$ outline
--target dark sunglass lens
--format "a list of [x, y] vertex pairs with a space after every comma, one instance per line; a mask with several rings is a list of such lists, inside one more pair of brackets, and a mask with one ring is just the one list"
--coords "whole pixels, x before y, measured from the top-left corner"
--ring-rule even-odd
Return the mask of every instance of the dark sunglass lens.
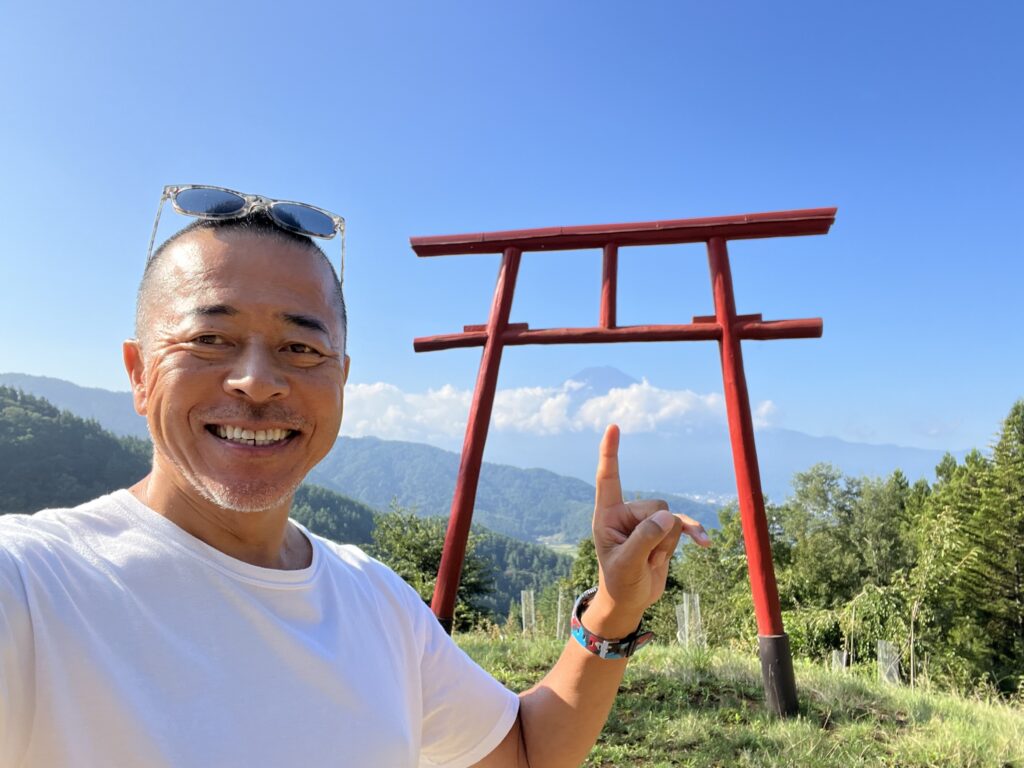
[[236, 213], [242, 210], [245, 204], [245, 200], [237, 194], [223, 190], [204, 188], [192, 188], [179, 191], [175, 197], [175, 203], [180, 210], [188, 214], [221, 216]]
[[287, 203], [276, 203], [271, 207], [271, 212], [276, 221], [286, 228], [321, 237], [329, 237], [335, 233], [334, 223], [331, 218], [323, 213], [305, 206]]

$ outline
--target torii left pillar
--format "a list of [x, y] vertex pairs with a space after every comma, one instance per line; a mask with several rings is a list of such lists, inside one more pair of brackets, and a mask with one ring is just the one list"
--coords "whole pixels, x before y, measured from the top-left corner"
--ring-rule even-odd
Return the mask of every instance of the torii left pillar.
[[495, 394], [501, 358], [521, 256], [521, 251], [515, 248], [506, 248], [503, 254], [486, 331], [486, 336], [473, 399], [468, 419], [445, 544], [432, 603], [432, 609], [445, 630], [450, 634], [453, 626], [454, 606], [471, 525], [474, 505]]

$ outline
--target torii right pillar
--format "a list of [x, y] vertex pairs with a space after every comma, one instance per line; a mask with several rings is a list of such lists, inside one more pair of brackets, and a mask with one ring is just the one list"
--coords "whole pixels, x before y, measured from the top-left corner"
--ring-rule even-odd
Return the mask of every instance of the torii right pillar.
[[794, 716], [799, 708], [791, 653], [787, 636], [784, 631], [776, 581], [771, 556], [771, 549], [755, 444], [752, 416], [744, 371], [731, 274], [726, 243], [721, 237], [708, 239], [708, 252], [716, 319], [721, 331], [719, 342], [727, 414], [748, 568], [758, 630], [759, 653], [767, 705], [772, 712], [786, 716]]

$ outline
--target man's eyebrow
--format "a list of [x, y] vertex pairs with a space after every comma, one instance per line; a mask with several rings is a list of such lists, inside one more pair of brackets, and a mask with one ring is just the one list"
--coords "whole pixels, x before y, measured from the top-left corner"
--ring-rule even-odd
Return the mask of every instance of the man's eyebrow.
[[330, 335], [326, 326], [323, 322], [315, 317], [309, 315], [290, 313], [282, 313], [279, 317], [288, 322], [299, 327], [320, 332], [326, 336]]
[[[277, 315], [280, 319], [299, 327], [320, 332], [326, 336], [330, 335], [325, 323], [313, 316], [299, 313], [286, 313]], [[196, 307], [188, 312], [189, 316], [198, 317], [231, 316], [239, 314], [239, 310], [229, 305], [223, 304], [216, 304]]]
[[202, 317], [221, 316], [232, 316], [238, 314], [238, 309], [224, 304], [210, 305], [197, 307], [189, 311], [190, 316]]

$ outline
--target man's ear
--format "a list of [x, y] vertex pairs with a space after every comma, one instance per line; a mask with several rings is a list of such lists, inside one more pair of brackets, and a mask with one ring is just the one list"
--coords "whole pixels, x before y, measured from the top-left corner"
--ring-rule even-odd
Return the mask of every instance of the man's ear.
[[343, 372], [343, 385], [346, 383], [349, 375], [350, 366], [351, 360], [347, 353], [344, 357]]
[[143, 354], [140, 342], [135, 339], [130, 339], [123, 342], [122, 349], [124, 365], [129, 377], [134, 407], [139, 416], [146, 416], [147, 396]]

